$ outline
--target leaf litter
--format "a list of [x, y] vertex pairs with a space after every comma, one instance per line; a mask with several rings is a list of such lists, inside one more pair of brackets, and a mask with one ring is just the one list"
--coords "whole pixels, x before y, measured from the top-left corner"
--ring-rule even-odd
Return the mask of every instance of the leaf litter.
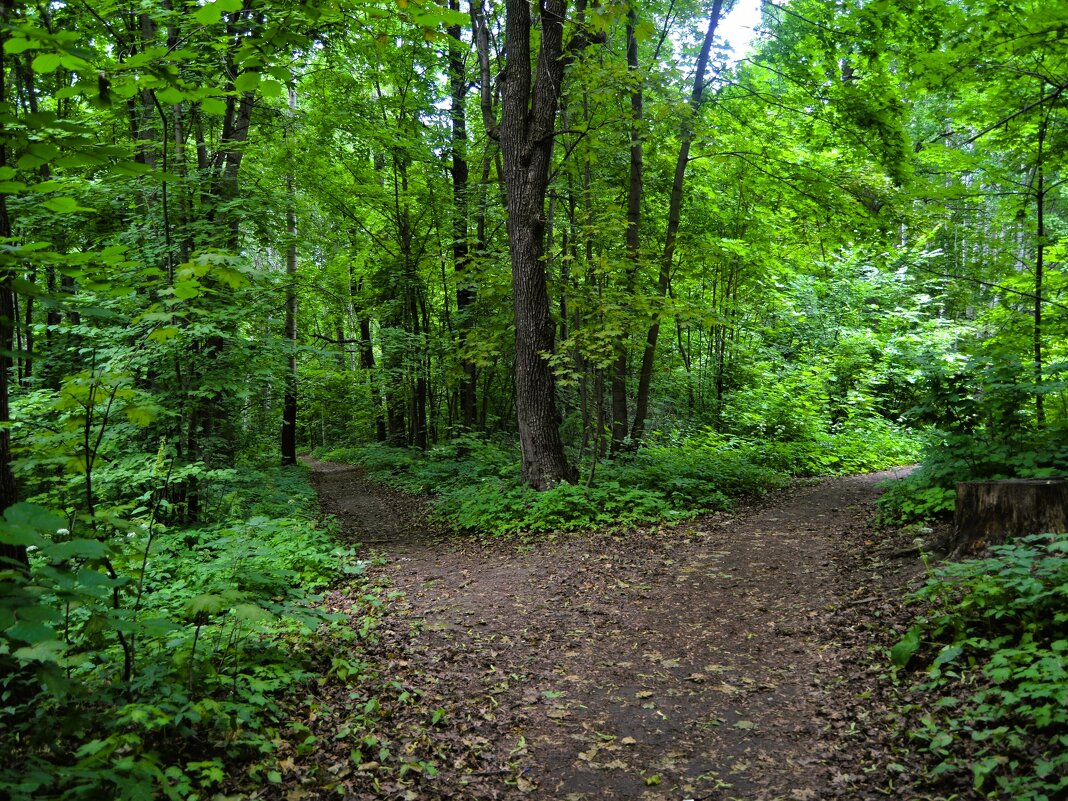
[[[874, 650], [893, 639], [892, 623], [901, 616], [901, 599], [919, 574], [919, 564], [888, 558], [908, 535], [870, 523], [879, 475], [801, 484], [740, 508], [671, 526], [555, 537], [535, 546], [454, 536], [427, 525], [422, 502], [365, 482], [355, 468], [312, 463], [324, 513], [336, 515], [346, 539], [367, 543], [367, 555], [381, 555], [382, 594], [402, 593], [384, 603], [374, 641], [354, 643], [352, 656], [368, 666], [356, 679], [326, 681], [301, 709], [315, 712], [316, 747], [287, 754], [282, 784], [268, 788], [268, 798], [600, 800], [772, 799], [929, 797], [906, 789], [922, 772], [921, 758], [904, 747], [893, 728], [893, 690], [882, 677], [884, 655]], [[377, 697], [384, 714], [343, 722], [354, 706]], [[339, 586], [332, 603], [353, 605]], [[863, 596], [879, 603], [850, 604]]]

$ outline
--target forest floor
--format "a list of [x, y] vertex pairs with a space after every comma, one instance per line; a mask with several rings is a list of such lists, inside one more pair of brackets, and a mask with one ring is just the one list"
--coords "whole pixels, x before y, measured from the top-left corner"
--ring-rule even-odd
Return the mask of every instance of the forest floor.
[[[363, 678], [325, 683], [306, 710], [318, 746], [294, 750], [285, 760], [284, 798], [524, 799], [552, 801], [726, 799], [922, 798], [905, 789], [917, 779], [903, 738], [892, 729], [894, 688], [880, 678], [902, 609], [903, 595], [922, 578], [923, 566], [912, 546], [913, 533], [877, 527], [872, 521], [879, 483], [896, 471], [798, 484], [728, 512], [637, 530], [563, 535], [531, 541], [482, 540], [444, 532], [427, 523], [424, 503], [363, 480], [357, 468], [308, 460], [324, 513], [338, 518], [344, 539], [381, 558], [374, 570], [394, 590], [373, 638], [354, 644], [352, 658], [364, 660]], [[376, 736], [391, 746], [389, 755], [348, 736], [372, 696], [383, 717]], [[336, 610], [355, 609], [351, 587], [339, 586], [328, 597]]]

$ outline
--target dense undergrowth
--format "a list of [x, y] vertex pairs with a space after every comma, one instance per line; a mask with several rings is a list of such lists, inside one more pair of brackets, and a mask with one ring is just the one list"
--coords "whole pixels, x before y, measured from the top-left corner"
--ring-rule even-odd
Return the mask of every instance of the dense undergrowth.
[[1031, 535], [1014, 543], [992, 548], [989, 557], [939, 566], [914, 597], [925, 609], [890, 655], [899, 667], [923, 668], [905, 675], [910, 698], [903, 710], [912, 741], [933, 760], [929, 778], [934, 783], [964, 775], [978, 792], [1016, 801], [1045, 801], [1066, 796], [1068, 781], [1068, 535]]
[[576, 530], [604, 526], [621, 526], [688, 517], [698, 513], [729, 508], [732, 498], [760, 494], [787, 481], [789, 477], [857, 473], [906, 463], [916, 457], [915, 440], [881, 419], [863, 419], [833, 434], [815, 433], [803, 441], [720, 434], [708, 428], [678, 436], [656, 435], [638, 451], [584, 465], [579, 484], [561, 484], [545, 492], [534, 492], [520, 483], [516, 447], [472, 436], [458, 438], [425, 452], [375, 445], [327, 450], [324, 458], [361, 465], [369, 478], [409, 493], [434, 495], [436, 519], [457, 529], [496, 535]]
[[1068, 475], [1068, 429], [1063, 424], [1040, 432], [1022, 432], [1010, 437], [993, 437], [984, 432], [968, 434], [937, 432], [931, 436], [924, 452], [921, 467], [905, 478], [890, 485], [878, 502], [885, 522], [900, 523], [952, 516], [956, 496], [955, 487], [957, 482], [1025, 478], [1048, 478]]
[[282, 780], [270, 756], [285, 737], [286, 714], [281, 700], [318, 674], [315, 632], [334, 619], [322, 609], [316, 593], [346, 574], [359, 574], [365, 566], [334, 541], [330, 531], [314, 523], [314, 498], [302, 469], [248, 469], [213, 481], [205, 522], [192, 527], [168, 520], [171, 509], [159, 486], [119, 513], [100, 511], [90, 520], [62, 517], [40, 504], [21, 503], [6, 510], [0, 529], [4, 542], [29, 545], [31, 560], [29, 573], [10, 568], [0, 573], [0, 796], [11, 799], [146, 798], [198, 799], [210, 797], [234, 779], [234, 764], [247, 779], [266, 784]]

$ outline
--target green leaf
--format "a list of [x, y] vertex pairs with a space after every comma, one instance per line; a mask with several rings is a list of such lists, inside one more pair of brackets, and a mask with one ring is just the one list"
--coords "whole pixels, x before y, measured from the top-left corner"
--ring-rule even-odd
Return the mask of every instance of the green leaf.
[[148, 336], [149, 340], [162, 343], [171, 340], [180, 333], [181, 329], [176, 326], [162, 326], [152, 331]]
[[[21, 620], [6, 631], [7, 636], [33, 645], [55, 640], [56, 636], [54, 628], [42, 622], [29, 620]], [[26, 611], [19, 609], [20, 613]]]
[[146, 405], [130, 405], [125, 408], [124, 412], [128, 421], [133, 424], [142, 427], [146, 427], [156, 420], [158, 416], [158, 412], [155, 407]]
[[176, 105], [181, 103], [186, 97], [185, 93], [174, 87], [169, 87], [156, 92], [156, 96], [161, 104], [170, 105]]
[[173, 289], [175, 296], [180, 299], [190, 299], [196, 297], [200, 294], [201, 288], [199, 282], [193, 280], [191, 281], [179, 281], [174, 284]]
[[64, 196], [49, 198], [40, 205], [56, 213], [64, 214], [82, 211], [93, 211], [93, 209], [79, 205], [76, 199]]
[[268, 621], [274, 619], [273, 615], [255, 604], [236, 604], [233, 608], [234, 615], [240, 619], [255, 622]]
[[12, 38], [4, 43], [4, 52], [11, 54], [19, 54], [31, 49], [35, 49], [39, 47], [39, 43], [23, 38]]
[[280, 97], [282, 94], [284, 89], [283, 84], [277, 81], [268, 79], [269, 80], [262, 80], [259, 85], [261, 94], [265, 97]]
[[35, 504], [21, 502], [8, 507], [4, 512], [3, 517], [5, 521], [11, 524], [24, 526], [39, 531], [53, 532], [64, 527], [65, 523], [64, 519], [53, 512]]
[[89, 69], [89, 63], [83, 59], [69, 54], [63, 54], [60, 58], [60, 63], [63, 68], [72, 71], [79, 71]]
[[69, 541], [57, 543], [42, 548], [42, 553], [55, 562], [63, 561], [74, 558], [97, 559], [104, 557], [107, 552], [106, 546], [102, 541], [87, 539], [74, 539]]
[[196, 596], [188, 601], [186, 605], [186, 613], [188, 617], [193, 617], [201, 613], [208, 614], [217, 614], [230, 608], [230, 599], [221, 594], [215, 593], [207, 593]]
[[259, 72], [244, 72], [235, 78], [234, 86], [235, 90], [240, 92], [253, 91], [259, 85], [261, 77]]
[[30, 662], [34, 661], [45, 662], [59, 662], [66, 650], [66, 645], [62, 641], [51, 639], [37, 642], [33, 645], [15, 650], [13, 656], [23, 662]]
[[204, 25], [211, 25], [219, 22], [223, 13], [239, 11], [243, 6], [242, 0], [216, 0], [216, 2], [209, 3], [198, 10], [194, 16], [197, 22]]
[[212, 97], [207, 97], [200, 101], [200, 106], [205, 113], [212, 114], [224, 114], [226, 110], [227, 106], [226, 102], [218, 98]]
[[62, 58], [61, 54], [55, 53], [42, 53], [35, 57], [32, 62], [32, 69], [39, 74], [44, 74], [53, 72], [60, 67]]
[[962, 646], [952, 645], [946, 645], [940, 652], [932, 664], [930, 670], [931, 675], [935, 677], [940, 675], [942, 666], [952, 662], [957, 659], [963, 651]]
[[891, 650], [890, 656], [893, 664], [898, 667], [904, 667], [919, 648], [920, 644], [920, 637], [919, 630], [913, 626], [906, 634]]

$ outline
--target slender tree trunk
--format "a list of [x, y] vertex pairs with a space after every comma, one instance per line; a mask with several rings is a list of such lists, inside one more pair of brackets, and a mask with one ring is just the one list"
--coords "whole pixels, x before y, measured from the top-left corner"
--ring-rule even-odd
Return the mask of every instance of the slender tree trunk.
[[1035, 286], [1033, 314], [1034, 323], [1033, 338], [1036, 423], [1039, 429], [1045, 428], [1045, 416], [1044, 397], [1042, 388], [1043, 376], [1043, 358], [1042, 325], [1045, 255], [1045, 201], [1046, 191], [1044, 169], [1044, 149], [1048, 118], [1044, 108], [1040, 107], [1040, 115], [1036, 167], [1036, 212], [1037, 216], [1036, 233]]
[[553, 352], [555, 326], [552, 318], [543, 260], [545, 227], [544, 206], [548, 183], [553, 130], [565, 68], [563, 36], [566, 0], [547, 0], [541, 6], [540, 47], [533, 81], [530, 41], [532, 22], [528, 0], [506, 0], [506, 35], [508, 51], [502, 98], [502, 113], [499, 132], [507, 193], [509, 248], [511, 255], [516, 335], [516, 407], [522, 454], [522, 477], [525, 484], [541, 491], [563, 481], [576, 481], [576, 473], [567, 461], [559, 431], [560, 419], [556, 405], [554, 376], [547, 357]]
[[[640, 228], [643, 170], [643, 150], [641, 136], [641, 123], [643, 112], [643, 91], [638, 59], [638, 43], [636, 35], [637, 11], [632, 3], [628, 12], [628, 21], [626, 26], [628, 71], [632, 84], [630, 95], [631, 106], [630, 149], [626, 243], [626, 254], [630, 263], [626, 276], [625, 294], [630, 295], [633, 291], [639, 265], [640, 249]], [[612, 379], [612, 434], [611, 450], [614, 455], [622, 446], [627, 433], [628, 413], [626, 396], [628, 364], [626, 341], [625, 337], [617, 346], [617, 352]]]
[[[451, 38], [449, 53], [449, 72], [451, 96], [453, 207], [453, 238], [452, 251], [456, 281], [456, 295], [459, 352], [463, 353], [471, 323], [471, 309], [475, 300], [475, 290], [467, 273], [469, 261], [468, 228], [469, 163], [467, 156], [467, 140], [465, 103], [468, 89], [465, 72], [464, 55], [465, 49], [460, 25], [448, 27], [448, 33]], [[461, 364], [463, 372], [459, 387], [460, 415], [463, 428], [469, 430], [475, 429], [477, 404], [476, 393], [477, 379], [475, 363], [462, 355]], [[460, 0], [449, 0], [450, 10], [459, 11]], [[470, 3], [474, 14], [474, 0]]]
[[[17, 487], [11, 465], [12, 459], [10, 429], [11, 420], [9, 398], [16, 314], [13, 280], [14, 276], [10, 264], [2, 263], [0, 267], [0, 514], [18, 501]], [[0, 108], [6, 104], [8, 66], [3, 47], [9, 37], [8, 28], [12, 10], [12, 0], [0, 0]], [[0, 543], [0, 570], [13, 564], [28, 570], [28, 554], [25, 546]], [[5, 194], [0, 193], [0, 238], [6, 240], [11, 237], [12, 227]], [[9, 156], [6, 139], [0, 137], [0, 170], [8, 167]]]
[[[295, 464], [297, 460], [296, 445], [296, 433], [298, 406], [297, 389], [297, 300], [296, 289], [297, 267], [297, 226], [295, 180], [291, 163], [286, 178], [287, 199], [286, 212], [287, 245], [286, 262], [285, 333], [288, 344], [288, 367], [285, 379], [281, 439], [281, 462], [283, 466]], [[296, 114], [296, 92], [290, 87], [288, 99], [290, 123]], [[288, 139], [291, 131], [285, 132]]]
[[[693, 137], [693, 126], [703, 98], [705, 76], [712, 44], [722, 8], [723, 0], [715, 0], [699, 56], [687, 114], [680, 133], [680, 147], [670, 199], [665, 244], [659, 272], [658, 293], [662, 299], [667, 297], [681, 213], [683, 185]], [[655, 355], [659, 334], [661, 314], [657, 312], [648, 331], [640, 372], [634, 420], [631, 431], [632, 440], [636, 443], [643, 437], [648, 408], [649, 396]]]
[[369, 389], [375, 417], [375, 429], [376, 441], [384, 443], [387, 439], [387, 431], [386, 420], [382, 406], [382, 400], [375, 377], [375, 361], [371, 329], [371, 319], [365, 314], [361, 314], [359, 318], [360, 344], [360, 366], [368, 373]]

